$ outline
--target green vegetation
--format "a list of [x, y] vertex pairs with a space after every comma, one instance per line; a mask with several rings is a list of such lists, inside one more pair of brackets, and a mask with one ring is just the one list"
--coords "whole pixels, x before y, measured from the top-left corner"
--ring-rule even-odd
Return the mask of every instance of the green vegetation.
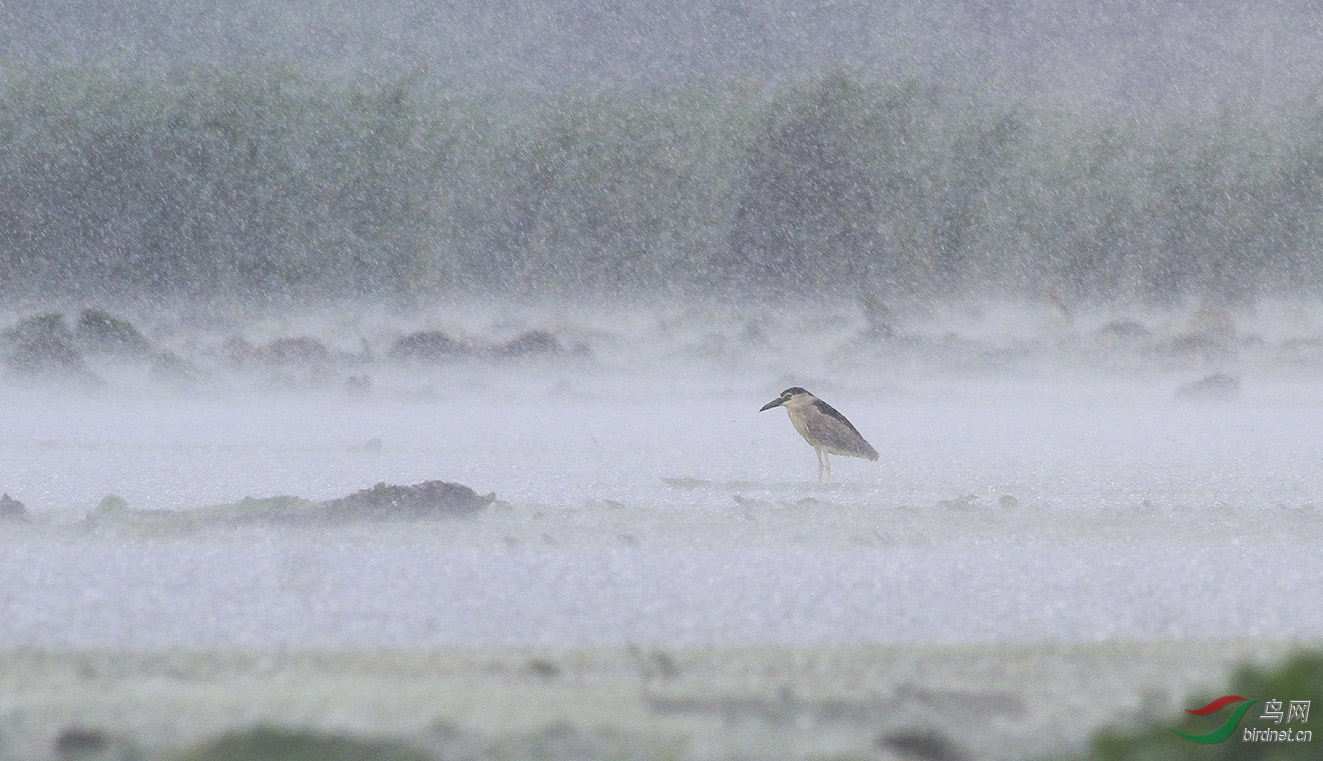
[[957, 295], [990, 288], [1001, 294], [1074, 298], [1139, 298], [1160, 303], [1199, 295], [1232, 302], [1267, 292], [1318, 293], [1323, 277], [1323, 107], [1310, 100], [1276, 106], [1228, 105], [1215, 115], [1159, 111], [1136, 116], [1026, 102], [998, 105], [922, 82], [891, 82], [843, 71], [770, 86], [740, 81], [695, 82], [667, 87], [540, 92], [439, 91], [423, 76], [344, 83], [313, 82], [288, 69], [255, 67], [188, 71], [168, 78], [118, 76], [91, 69], [0, 75], [0, 297], [80, 301], [142, 297], [263, 302], [355, 297], [403, 303], [466, 292], [558, 295], [771, 294], [780, 292]]
[[[1081, 761], [1311, 761], [1323, 755], [1323, 732], [1314, 731], [1312, 740], [1305, 742], [1244, 742], [1243, 735], [1245, 729], [1310, 730], [1318, 722], [1313, 712], [1323, 701], [1323, 652], [1302, 652], [1269, 670], [1243, 666], [1236, 671], [1224, 693], [1255, 699], [1230, 736], [1219, 743], [1200, 744], [1176, 735], [1172, 729], [1195, 735], [1205, 734], [1215, 729], [1231, 715], [1234, 705], [1227, 706], [1209, 715], [1199, 716], [1181, 712], [1162, 717], [1152, 717], [1143, 726], [1107, 727], [1095, 736], [1087, 753], [1077, 758]], [[1281, 709], [1287, 712], [1290, 701], [1310, 701], [1309, 721], [1303, 723], [1298, 719], [1275, 725], [1272, 720], [1261, 719], [1267, 700], [1281, 701]], [[1205, 706], [1219, 694], [1195, 695], [1184, 702], [1187, 708]]]
[[249, 731], [232, 733], [181, 755], [178, 761], [431, 761], [431, 756], [398, 743], [383, 741], [366, 741], [339, 735], [261, 728]]

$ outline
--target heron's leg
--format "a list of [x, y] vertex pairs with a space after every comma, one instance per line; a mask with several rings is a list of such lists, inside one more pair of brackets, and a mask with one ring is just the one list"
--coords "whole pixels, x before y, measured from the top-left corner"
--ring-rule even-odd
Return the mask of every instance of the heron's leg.
[[824, 465], [824, 453], [816, 447], [814, 448], [818, 461], [818, 479], [820, 483], [823, 481]]
[[829, 454], [824, 451], [823, 458], [825, 465], [827, 475], [830, 479], [832, 472], [830, 462]]

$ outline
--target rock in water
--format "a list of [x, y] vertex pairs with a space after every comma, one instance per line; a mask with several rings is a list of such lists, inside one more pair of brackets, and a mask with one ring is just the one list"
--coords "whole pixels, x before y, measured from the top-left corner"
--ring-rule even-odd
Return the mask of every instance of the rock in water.
[[10, 497], [7, 493], [0, 495], [0, 521], [9, 521], [25, 523], [30, 522], [30, 516], [23, 503]]
[[72, 333], [68, 330], [62, 314], [45, 314], [26, 319], [0, 335], [0, 342], [4, 347], [4, 364], [12, 376], [28, 380], [57, 382], [92, 387], [100, 385], [101, 381], [87, 367], [81, 354], [74, 346]]
[[508, 342], [489, 350], [491, 356], [501, 358], [516, 358], [536, 356], [551, 356], [565, 353], [564, 348], [554, 335], [546, 331], [540, 330], [533, 330], [521, 334]]
[[423, 331], [404, 336], [395, 343], [389, 352], [390, 358], [400, 361], [437, 362], [454, 360], [467, 356], [471, 353], [468, 347], [439, 331]]
[[1182, 401], [1221, 402], [1237, 400], [1240, 396], [1241, 390], [1239, 378], [1221, 373], [1215, 373], [1200, 380], [1185, 384], [1179, 387], [1175, 393], [1175, 399]]
[[334, 356], [324, 344], [315, 338], [301, 336], [281, 338], [252, 350], [252, 360], [263, 366], [276, 369], [283, 368], [297, 368], [322, 369], [331, 367], [334, 363]]
[[75, 328], [74, 343], [84, 353], [91, 356], [103, 356], [128, 360], [147, 360], [152, 354], [151, 344], [130, 322], [113, 316], [101, 310], [88, 309], [82, 311]]
[[899, 753], [902, 757], [925, 761], [964, 761], [969, 757], [965, 752], [940, 733], [930, 730], [903, 730], [880, 736], [877, 741], [877, 747]]
[[399, 486], [382, 483], [342, 498], [319, 502], [292, 496], [248, 498], [232, 503], [188, 510], [132, 510], [120, 497], [109, 495], [83, 522], [90, 527], [109, 526], [191, 531], [212, 527], [255, 525], [294, 527], [309, 527], [365, 521], [369, 522], [444, 519], [473, 516], [495, 501], [495, 492], [483, 496], [463, 485], [439, 481], [428, 481], [410, 486]]
[[178, 390], [187, 390], [210, 383], [212, 379], [209, 373], [187, 360], [169, 351], [163, 351], [152, 358], [149, 376], [152, 382]]
[[331, 520], [354, 520], [358, 519], [381, 520], [407, 520], [474, 515], [495, 501], [495, 493], [480, 495], [470, 488], [459, 484], [439, 481], [427, 481], [414, 485], [402, 486], [379, 483], [373, 487], [342, 498], [320, 503], [318, 513]]

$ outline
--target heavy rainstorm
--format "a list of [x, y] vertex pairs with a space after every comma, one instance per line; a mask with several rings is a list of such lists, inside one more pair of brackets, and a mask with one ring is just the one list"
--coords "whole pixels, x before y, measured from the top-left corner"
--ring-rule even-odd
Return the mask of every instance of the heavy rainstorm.
[[135, 2], [0, 3], [0, 760], [230, 759], [874, 759], [884, 761], [1318, 758], [1307, 711], [1323, 694], [1323, 16], [1315, 2], [711, 0]]

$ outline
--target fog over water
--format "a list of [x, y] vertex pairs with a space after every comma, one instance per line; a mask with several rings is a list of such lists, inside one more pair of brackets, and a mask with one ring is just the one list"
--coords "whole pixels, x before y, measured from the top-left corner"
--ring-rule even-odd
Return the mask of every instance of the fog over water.
[[[517, 727], [491, 705], [520, 704], [543, 725], [675, 732], [687, 758], [895, 758], [883, 728], [931, 727], [977, 759], [1077, 750], [1095, 725], [1172, 707], [1238, 659], [1323, 640], [1323, 137], [1321, 11], [1314, 3], [932, 2], [249, 3], [4, 3], [0, 10], [0, 495], [0, 647], [17, 666], [0, 680], [0, 759], [63, 757], [69, 731], [116, 725], [157, 756], [231, 728], [275, 724], [452, 742], [442, 725], [491, 758]], [[783, 409], [757, 410], [792, 386], [805, 387], [844, 413], [881, 458], [834, 457], [827, 480]], [[407, 682], [430, 695], [418, 727], [402, 728], [385, 696], [354, 722], [362, 667], [386, 694]], [[934, 704], [950, 709], [945, 725], [911, 719]], [[808, 743], [808, 726], [832, 728], [837, 745]], [[132, 650], [121, 672], [88, 664]]]
[[[3, 481], [37, 522], [8, 532], [16, 610], [0, 630], [9, 645], [366, 647], [440, 644], [553, 646], [835, 644], [1320, 636], [1314, 545], [1323, 526], [1317, 500], [1323, 483], [1316, 369], [1294, 353], [1301, 336], [1254, 334], [1259, 318], [1280, 325], [1272, 305], [1194, 355], [1172, 350], [1191, 323], [1174, 315], [1131, 344], [1116, 345], [1102, 328], [1055, 325], [1052, 308], [1021, 305], [957, 311], [910, 322], [903, 337], [878, 338], [857, 310], [709, 307], [593, 314], [588, 306], [539, 315], [573, 351], [513, 358], [462, 357], [427, 363], [390, 358], [388, 349], [342, 355], [338, 364], [236, 362], [228, 331], [179, 334], [205, 380], [192, 387], [165, 386], [149, 361], [92, 360], [88, 367], [109, 379], [91, 388], [51, 390], [47, 376], [12, 385], [5, 400]], [[325, 501], [384, 482], [406, 484], [433, 479], [455, 481], [498, 496], [478, 517], [424, 524], [228, 529], [108, 521], [99, 502], [112, 493], [136, 510], [189, 510], [284, 494]], [[756, 412], [787, 385], [808, 385], [846, 413], [882, 455], [878, 463], [835, 457], [833, 479], [819, 485], [813, 455], [779, 410]], [[470, 311], [430, 318], [473, 344], [501, 339], [516, 327]], [[278, 328], [299, 335], [342, 331], [306, 317]], [[370, 376], [370, 391], [354, 392], [349, 377]], [[268, 322], [245, 332], [260, 348]]]

